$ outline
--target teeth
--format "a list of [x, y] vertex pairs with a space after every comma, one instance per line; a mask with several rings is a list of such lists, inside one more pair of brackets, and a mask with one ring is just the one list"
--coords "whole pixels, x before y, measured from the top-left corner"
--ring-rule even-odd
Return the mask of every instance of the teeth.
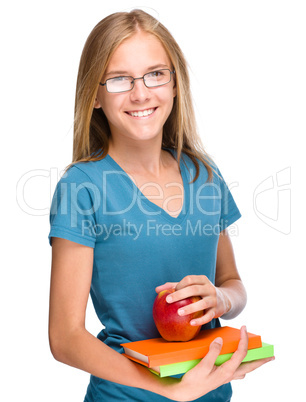
[[154, 111], [153, 107], [152, 109], [144, 110], [145, 111], [133, 112], [128, 113], [134, 117], [142, 117], [150, 115], [154, 112]]

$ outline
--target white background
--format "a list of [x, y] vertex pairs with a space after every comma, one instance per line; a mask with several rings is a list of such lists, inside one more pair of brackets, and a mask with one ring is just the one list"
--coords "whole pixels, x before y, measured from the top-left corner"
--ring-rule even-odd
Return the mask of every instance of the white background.
[[[225, 324], [239, 327], [245, 323], [249, 331], [261, 334], [264, 341], [275, 345], [276, 361], [248, 375], [245, 380], [233, 382], [234, 402], [285, 400], [299, 401], [303, 399], [304, 375], [297, 364], [303, 354], [305, 322], [303, 317], [305, 256], [304, 245], [304, 151], [306, 91], [306, 60], [305, 55], [306, 19], [305, 2], [293, 0], [221, 1], [188, 1], [142, 0], [139, 4], [132, 1], [9, 1], [0, 13], [1, 45], [1, 227], [2, 237], [0, 294], [1, 300], [1, 393], [6, 401], [82, 402], [89, 378], [88, 374], [54, 361], [49, 349], [47, 331], [51, 251], [47, 239], [49, 229], [48, 210], [55, 185], [62, 169], [71, 161], [73, 112], [76, 77], [80, 55], [86, 38], [95, 24], [110, 13], [142, 6], [168, 27], [180, 45], [189, 63], [199, 130], [207, 151], [214, 157], [230, 187], [243, 216], [234, 228], [232, 238], [239, 270], [248, 291], [248, 304], [244, 312], [234, 320]], [[89, 330], [97, 334], [101, 328], [89, 303], [87, 323]]]

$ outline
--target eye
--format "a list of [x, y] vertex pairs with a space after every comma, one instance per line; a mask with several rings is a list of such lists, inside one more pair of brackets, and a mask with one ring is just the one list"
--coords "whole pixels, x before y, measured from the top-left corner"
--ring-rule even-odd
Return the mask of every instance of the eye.
[[162, 70], [156, 70], [158, 71], [154, 71], [147, 74], [148, 78], [159, 78], [165, 75], [164, 71]]
[[120, 83], [129, 81], [130, 79], [130, 77], [124, 76], [119, 76], [117, 77], [116, 77], [109, 79], [113, 81], [112, 82], [116, 83]]

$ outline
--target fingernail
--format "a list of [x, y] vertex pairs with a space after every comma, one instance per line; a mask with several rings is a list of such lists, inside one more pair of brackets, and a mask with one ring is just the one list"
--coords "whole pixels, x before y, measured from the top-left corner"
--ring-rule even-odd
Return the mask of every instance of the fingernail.
[[177, 313], [178, 311], [178, 315], [183, 316], [185, 313], [186, 312], [182, 309], [178, 309]]
[[173, 302], [172, 301], [172, 296], [167, 296], [166, 301], [169, 303]]
[[194, 325], [193, 326], [197, 324], [196, 320], [191, 320], [190, 323], [190, 325]]
[[221, 346], [223, 345], [223, 339], [219, 337], [215, 339], [214, 342]]

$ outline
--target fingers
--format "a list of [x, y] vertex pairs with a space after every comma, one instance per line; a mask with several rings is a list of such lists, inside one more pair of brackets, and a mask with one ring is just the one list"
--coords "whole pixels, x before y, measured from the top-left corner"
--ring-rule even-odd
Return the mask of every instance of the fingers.
[[209, 369], [209, 371], [212, 371], [215, 367], [215, 362], [221, 351], [223, 344], [223, 340], [221, 337], [217, 337], [210, 345], [209, 351], [206, 355], [202, 360], [202, 364], [206, 364]]
[[204, 275], [187, 275], [189, 276], [185, 276], [181, 281], [177, 283], [176, 288], [177, 291], [184, 288], [188, 287], [192, 285], [202, 285], [209, 282], [210, 284], [210, 282], [206, 276]]
[[194, 326], [198, 326], [203, 325], [212, 321], [214, 317], [215, 319], [215, 314], [214, 309], [209, 309], [211, 310], [205, 310], [203, 316], [199, 317], [200, 318], [193, 319], [190, 321], [190, 325]]
[[213, 374], [219, 369], [215, 366], [215, 362], [221, 351], [223, 343], [222, 338], [218, 337], [210, 345], [209, 351], [203, 359], [193, 368], [184, 374], [177, 388], [177, 394], [179, 398], [176, 397], [175, 400], [185, 401], [198, 400], [199, 397], [207, 394], [207, 393], [221, 385], [219, 377]]
[[271, 361], [275, 360], [275, 357], [269, 357], [271, 358], [267, 358], [254, 361], [246, 363], [242, 363], [236, 371], [235, 375], [233, 376], [233, 380], [240, 379], [244, 378], [246, 374], [247, 374], [255, 370], [265, 364]]
[[203, 382], [203, 377], [208, 376], [216, 370], [217, 370], [217, 366], [215, 366], [215, 362], [217, 358], [220, 354], [222, 349], [223, 344], [223, 340], [221, 337], [217, 337], [210, 345], [209, 350], [205, 357], [200, 361], [196, 367], [189, 372], [200, 371], [201, 373], [201, 382]]
[[247, 353], [248, 349], [248, 336], [247, 331], [245, 326], [244, 325], [241, 329], [241, 334], [240, 341], [238, 347], [236, 351], [233, 355], [229, 362], [225, 363], [226, 364], [230, 362], [230, 365], [231, 363], [233, 369], [237, 370], [238, 368], [241, 364]]
[[195, 312], [202, 310], [207, 310], [212, 308], [215, 306], [215, 302], [213, 298], [214, 297], [207, 297], [204, 299], [202, 299], [191, 304], [187, 305], [183, 307], [178, 310], [178, 314], [182, 316], [194, 313]]
[[233, 355], [230, 360], [224, 363], [215, 370], [214, 375], [219, 376], [220, 380], [222, 378], [224, 383], [237, 379], [244, 379], [245, 375], [251, 372], [265, 364], [276, 359], [273, 357], [267, 358], [245, 363], [242, 363], [247, 353], [248, 349], [248, 336], [245, 325], [241, 329], [241, 337], [237, 351]]
[[237, 371], [246, 355], [248, 350], [248, 336], [245, 325], [241, 329], [241, 336], [238, 348], [229, 361], [222, 364], [216, 371], [216, 375], [218, 374], [222, 378], [224, 383], [228, 382], [235, 378], [242, 378], [247, 373], [243, 371]]
[[[179, 282], [175, 284], [175, 288], [175, 292], [167, 296], [167, 302], [171, 303], [185, 299], [189, 297], [193, 297], [198, 296], [202, 299], [178, 310], [178, 314], [181, 316], [192, 314], [196, 312], [205, 312], [200, 317], [191, 321], [191, 325], [199, 326], [209, 322], [216, 317], [216, 305], [217, 301], [216, 296], [216, 289], [206, 276], [202, 275], [190, 275], [185, 277]], [[158, 292], [167, 288], [174, 286], [173, 282], [162, 285], [156, 288]]]
[[178, 399], [181, 400], [193, 400], [205, 394], [214, 389], [235, 379], [240, 379], [244, 378], [246, 374], [267, 363], [275, 358], [269, 358], [247, 363], [242, 363], [248, 349], [248, 336], [245, 327], [241, 327], [241, 336], [237, 351], [235, 352], [230, 360], [220, 366], [215, 366], [215, 361], [222, 351], [223, 340], [220, 337], [215, 339], [210, 345], [209, 351], [203, 359], [193, 368], [185, 373], [179, 384], [179, 396], [183, 398], [185, 394], [187, 399]]
[[[195, 296], [199, 296], [203, 298], [208, 296], [212, 296], [216, 297], [216, 290], [213, 284], [204, 276], [186, 276], [182, 281], [176, 284], [175, 291], [171, 296], [171, 301], [168, 302], [173, 302], [181, 300], [190, 297]], [[197, 278], [194, 280], [193, 282], [193, 278]]]
[[163, 290], [171, 288], [175, 288], [175, 292], [167, 296], [166, 302], [171, 303], [176, 302], [187, 298], [199, 296], [202, 299], [178, 310], [178, 314], [181, 316], [192, 314], [196, 312], [199, 312], [200, 317], [191, 321], [191, 325], [199, 326], [208, 323], [214, 318], [220, 317], [224, 312], [223, 305], [218, 298], [217, 292], [216, 288], [205, 275], [189, 275], [184, 277], [179, 283], [172, 282], [168, 282], [156, 288], [156, 292], [158, 293]]
[[168, 282], [164, 284], [156, 287], [155, 290], [158, 294], [159, 293], [164, 290], [168, 289], [172, 289], [176, 287], [177, 283], [178, 282]]

